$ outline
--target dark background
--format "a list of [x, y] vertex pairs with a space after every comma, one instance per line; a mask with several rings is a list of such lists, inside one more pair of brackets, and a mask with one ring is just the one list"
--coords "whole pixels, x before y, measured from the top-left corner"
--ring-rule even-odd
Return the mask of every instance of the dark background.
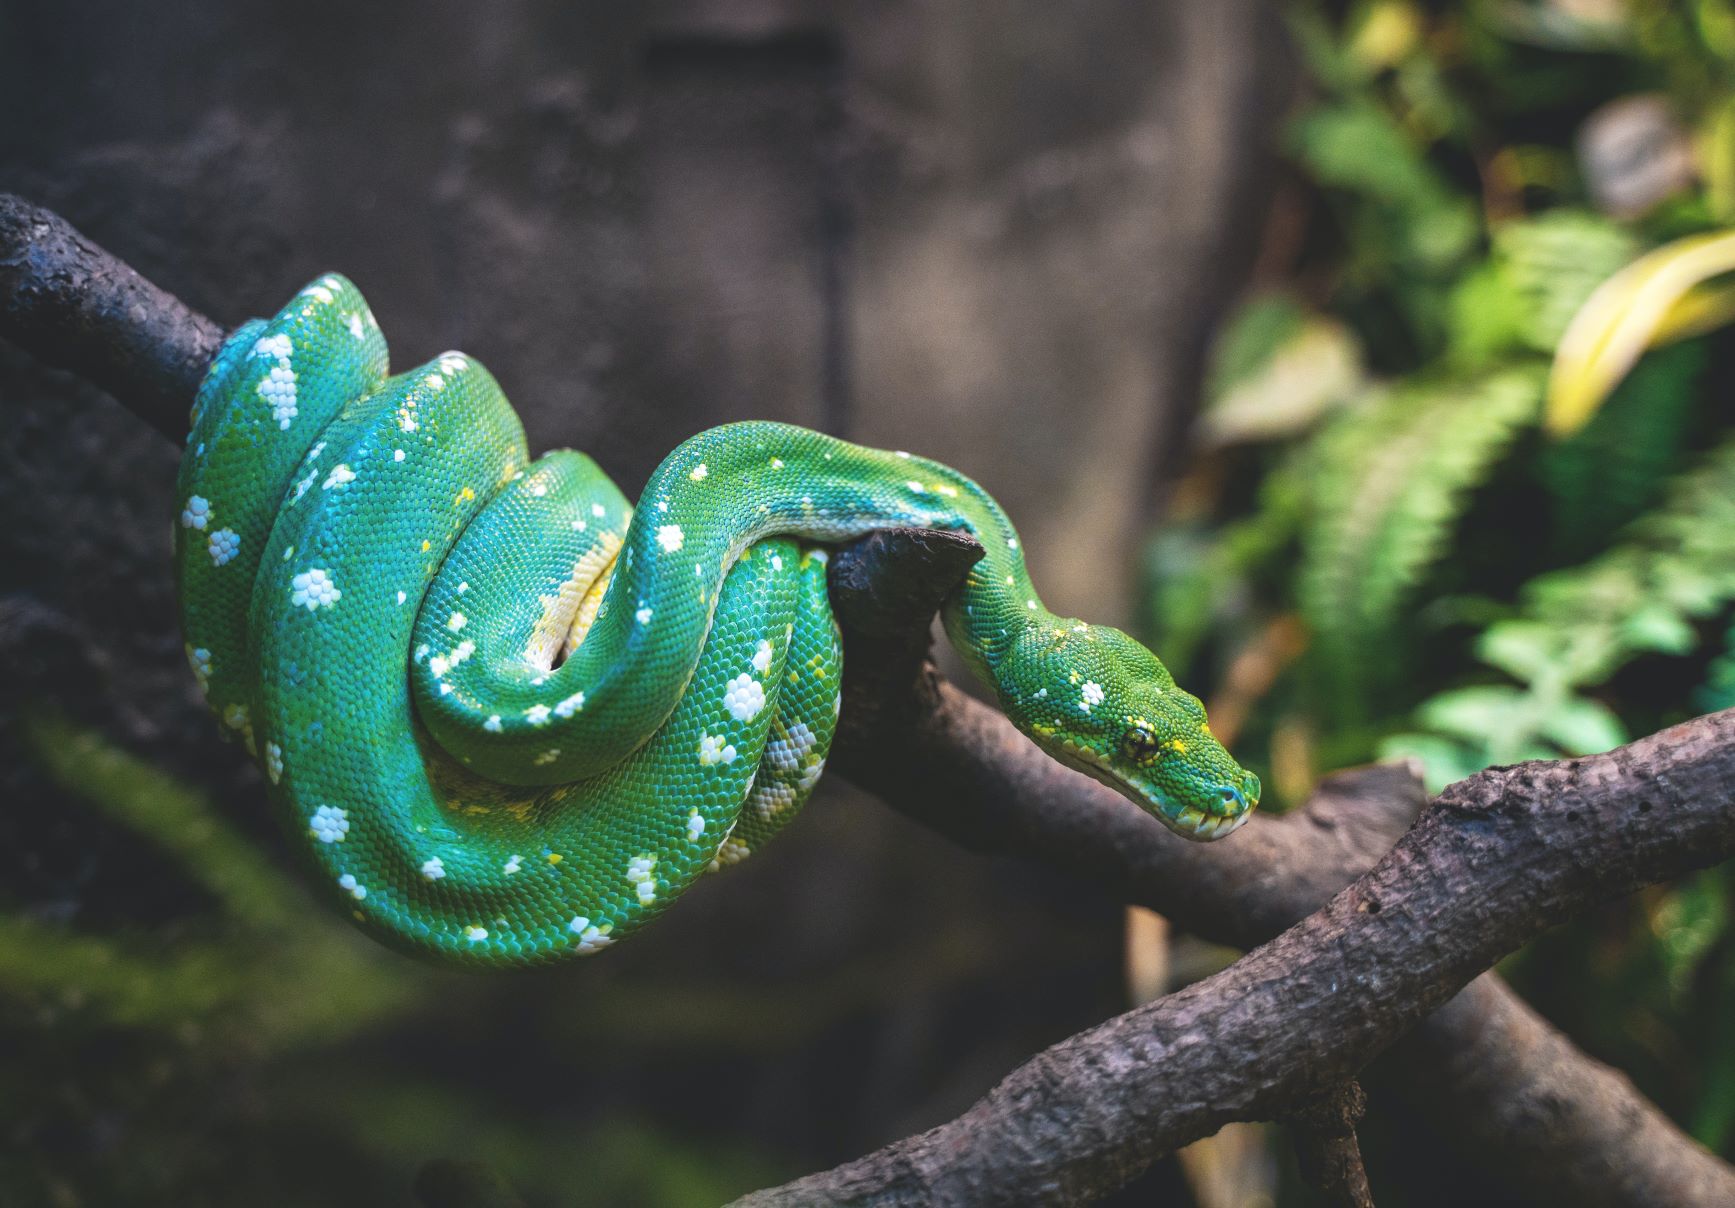
[[[941, 458], [982, 480], [1012, 511], [1051, 607], [1107, 621], [1125, 618], [1130, 550], [1165, 496], [1212, 322], [1245, 278], [1273, 176], [1266, 148], [1291, 94], [1292, 64], [1271, 15], [1251, 0], [929, 3], [66, 4], [0, 0], [0, 186], [51, 207], [167, 289], [226, 324], [271, 311], [319, 271], [344, 271], [366, 292], [401, 365], [459, 346], [489, 365], [523, 415], [533, 448], [583, 447], [634, 494], [653, 465], [686, 435], [727, 419], [776, 417]], [[964, 854], [833, 778], [790, 834], [748, 867], [700, 886], [655, 928], [605, 959], [546, 974], [477, 978], [427, 970], [355, 938], [286, 882], [264, 906], [224, 894], [205, 825], [162, 823], [181, 786], [209, 798], [186, 808], [246, 835], [280, 877], [289, 864], [253, 771], [201, 712], [175, 628], [168, 554], [176, 450], [107, 398], [0, 346], [0, 650], [6, 661], [0, 780], [0, 1196], [7, 1203], [408, 1203], [410, 1174], [429, 1157], [486, 1158], [538, 1203], [698, 1204], [840, 1160], [954, 1115], [1032, 1051], [1123, 1008], [1121, 909], [1084, 884]], [[160, 783], [30, 728], [57, 711], [174, 780]], [[1173, 1176], [1161, 1170], [1121, 1202], [1146, 1203]]]

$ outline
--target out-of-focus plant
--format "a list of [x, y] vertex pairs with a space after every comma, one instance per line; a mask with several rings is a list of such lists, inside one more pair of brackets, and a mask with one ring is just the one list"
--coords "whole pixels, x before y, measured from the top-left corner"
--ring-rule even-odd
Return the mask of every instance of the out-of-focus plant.
[[[1377, 757], [1415, 757], [1435, 788], [1492, 764], [1597, 751], [1698, 711], [1735, 705], [1735, 411], [1728, 406], [1735, 325], [1735, 3], [1730, 0], [1476, 0], [1453, 6], [1369, 0], [1290, 6], [1315, 87], [1289, 128], [1296, 183], [1281, 200], [1265, 264], [1281, 263], [1221, 332], [1208, 381], [1199, 466], [1177, 494], [1176, 521], [1152, 542], [1147, 561], [1150, 635], [1181, 678], [1222, 687], [1213, 705], [1238, 721], [1240, 749], [1265, 771], [1277, 804], [1300, 797], [1320, 771]], [[1562, 1014], [1586, 1022], [1706, 1142], [1735, 1153], [1735, 878], [1723, 869], [1645, 898], [1608, 926], [1570, 929], [1520, 957], [1517, 970], [1549, 968]], [[1268, 654], [1276, 625], [1305, 633], [1263, 676], [1229, 672]], [[1558, 962], [1595, 946], [1599, 956], [1568, 972]]]

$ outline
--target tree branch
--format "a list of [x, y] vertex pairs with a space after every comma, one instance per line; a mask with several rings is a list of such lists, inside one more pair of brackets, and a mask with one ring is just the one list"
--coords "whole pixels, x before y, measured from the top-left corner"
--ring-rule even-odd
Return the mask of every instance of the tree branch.
[[1285, 1120], [1295, 1137], [1298, 1164], [1304, 1181], [1321, 1192], [1324, 1201], [1334, 1208], [1374, 1208], [1355, 1128], [1366, 1111], [1366, 1096], [1358, 1082], [1351, 1080], [1333, 1088], [1323, 1096], [1302, 1105]]
[[1046, 1200], [1080, 1204], [1116, 1188], [1158, 1156], [1233, 1121], [1277, 1117], [1349, 1079], [1376, 1054], [1493, 962], [1548, 927], [1597, 902], [1720, 861], [1735, 852], [1735, 709], [1688, 722], [1602, 756], [1489, 770], [1449, 788], [1383, 860], [1323, 908], [1221, 973], [1059, 1043], [1018, 1068], [961, 1118], [830, 1171], [744, 1198], [741, 1204], [982, 1204]]
[[49, 365], [74, 372], [114, 395], [155, 429], [177, 442], [186, 437], [188, 410], [204, 374], [226, 334], [222, 327], [143, 278], [126, 264], [88, 240], [57, 214], [10, 194], [0, 193], [0, 334]]
[[[1283, 816], [1259, 816], [1226, 842], [1202, 846], [1182, 840], [1112, 791], [1049, 760], [1000, 715], [940, 680], [925, 659], [928, 617], [980, 553], [964, 538], [892, 531], [871, 536], [840, 552], [831, 565], [831, 594], [845, 637], [845, 704], [831, 765], [902, 812], [976, 852], [1016, 855], [1063, 869], [1122, 901], [1151, 907], [1204, 938], [1246, 949], [1266, 942], [1316, 909], [1383, 856], [1411, 825], [1426, 801], [1419, 781], [1401, 766], [1373, 767], [1328, 777], [1304, 807]], [[1434, 1014], [1381, 1064], [1390, 1084], [1425, 1112], [1465, 1156], [1534, 1190], [1593, 1208], [1631, 1208], [1662, 1203], [1710, 1208], [1735, 1202], [1735, 1171], [1684, 1134], [1622, 1076], [1581, 1053], [1490, 974], [1486, 973]]]
[[[1188, 845], [1108, 790], [1047, 760], [1000, 716], [941, 681], [923, 661], [933, 609], [981, 551], [957, 534], [901, 533], [872, 535], [832, 560], [832, 587], [849, 646], [847, 704], [834, 759], [837, 769], [913, 817], [974, 850], [1015, 854], [1071, 870], [1107, 894], [1156, 908], [1202, 936], [1243, 947], [1263, 942], [1300, 919], [1377, 860], [1407, 828], [1423, 800], [1413, 778], [1395, 768], [1330, 778], [1307, 807], [1283, 818], [1260, 817], [1224, 845]], [[1434, 1014], [1389, 1061], [1400, 1084], [1439, 1114], [1441, 1131], [1482, 1162], [1587, 1205], [1735, 1203], [1735, 1173], [1683, 1136], [1620, 1076], [1581, 1054], [1487, 974]], [[86, 240], [55, 214], [0, 193], [0, 333], [43, 360], [88, 376], [173, 440], [185, 435], [185, 410], [224, 331]]]

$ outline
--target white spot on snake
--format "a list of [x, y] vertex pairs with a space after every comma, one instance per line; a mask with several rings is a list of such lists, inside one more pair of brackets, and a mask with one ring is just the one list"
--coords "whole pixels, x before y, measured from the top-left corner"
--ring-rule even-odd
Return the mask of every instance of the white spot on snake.
[[346, 464], [340, 463], [331, 470], [322, 485], [322, 490], [328, 490], [345, 485], [355, 479], [356, 475]]
[[574, 531], [584, 532], [587, 528], [587, 523], [579, 519], [572, 522], [571, 526]]
[[895, 451], [895, 456], [901, 459], [907, 460], [911, 458], [911, 454], [901, 450]]
[[585, 699], [584, 691], [579, 691], [558, 702], [554, 707], [553, 712], [560, 717], [565, 718], [571, 717], [575, 712], [582, 710]]
[[501, 718], [499, 714], [492, 714], [483, 724], [483, 730], [493, 733], [500, 733], [502, 730]]
[[464, 936], [471, 943], [478, 943], [486, 939], [489, 933], [485, 928], [478, 925], [469, 925], [464, 928]]
[[184, 528], [205, 530], [211, 515], [211, 507], [209, 501], [201, 496], [195, 495], [190, 497], [181, 515], [181, 523]]
[[769, 462], [770, 468], [777, 470], [784, 468], [785, 464], [782, 459], [774, 457]]
[[239, 551], [240, 537], [233, 530], [225, 528], [211, 534], [207, 544], [208, 551], [214, 565], [221, 566], [233, 559]]
[[211, 672], [211, 652], [205, 648], [195, 648], [188, 644], [185, 649], [189, 665], [198, 682], [201, 692], [208, 692]]
[[656, 855], [646, 854], [632, 858], [627, 867], [626, 879], [636, 887], [636, 892], [641, 904], [647, 905], [654, 901], [657, 882], [652, 873], [657, 861]]
[[514, 854], [509, 857], [503, 867], [503, 873], [506, 875], [513, 875], [520, 871], [521, 867], [521, 856]]
[[537, 704], [525, 710], [525, 716], [532, 725], [539, 726], [546, 725], [551, 711], [548, 706]]
[[348, 330], [357, 341], [365, 339], [366, 330], [362, 319], [359, 314], [352, 312], [346, 318]]
[[771, 740], [765, 748], [764, 760], [774, 771], [784, 774], [792, 774], [800, 770], [801, 764], [816, 745], [817, 739], [810, 727], [799, 722], [789, 728], [785, 737]]
[[796, 795], [794, 788], [788, 785], [768, 781], [757, 787], [750, 796], [749, 800], [755, 813], [762, 819], [770, 819], [795, 805]]
[[653, 615], [653, 610], [649, 607], [641, 607], [635, 612], [635, 617], [638, 623], [642, 626], [649, 625]]
[[365, 887], [360, 885], [353, 874], [344, 874], [338, 878], [337, 884], [358, 901], [366, 898], [368, 891]]
[[1082, 695], [1079, 707], [1082, 712], [1088, 713], [1094, 705], [1101, 704], [1105, 697], [1105, 692], [1101, 685], [1093, 681], [1088, 681], [1082, 687], [1081, 691]]
[[606, 516], [606, 512], [602, 505], [594, 503], [590, 506], [593, 517], [600, 519]]
[[769, 641], [761, 640], [758, 644], [752, 660], [752, 666], [762, 675], [769, 671], [773, 657], [773, 649]]
[[451, 684], [442, 682], [439, 686], [439, 694], [442, 696], [450, 695], [454, 690]]
[[1018, 549], [1018, 541], [1016, 537], [1007, 537], [1007, 544], [1009, 549]]
[[401, 606], [407, 601], [407, 593], [401, 590], [396, 593], [396, 600], [398, 605]]
[[310, 296], [327, 305], [331, 304], [336, 298], [330, 287], [323, 284], [315, 284], [304, 289], [299, 296]]
[[341, 597], [341, 593], [335, 585], [327, 571], [321, 568], [314, 568], [293, 577], [291, 584], [292, 605], [304, 607], [313, 612], [323, 608], [330, 609]]
[[426, 880], [436, 881], [446, 876], [441, 857], [435, 856], [423, 862], [420, 868], [421, 873]]
[[588, 920], [575, 919], [569, 925], [574, 932], [579, 934], [580, 940], [577, 950], [580, 955], [590, 955], [606, 947], [613, 942], [609, 934], [612, 929], [612, 923], [601, 926], [587, 926], [581, 929], [578, 925], [582, 920], [588, 924]]
[[475, 643], [469, 639], [459, 643], [452, 651], [450, 657], [450, 665], [455, 667], [473, 655], [476, 648]]
[[660, 526], [657, 530], [657, 540], [662, 549], [666, 552], [671, 553], [679, 551], [684, 545], [684, 534], [679, 524]]
[[1032, 600], [1027, 600], [1027, 608], [1030, 610], [1036, 610], [1038, 606], [1036, 601]]
[[744, 672], [730, 680], [726, 686], [723, 698], [724, 708], [738, 721], [750, 720], [761, 711], [765, 703], [765, 693], [762, 685]]
[[402, 431], [409, 433], [417, 431], [419, 426], [414, 416], [409, 410], [405, 409], [399, 412], [399, 426]]
[[304, 477], [296, 482], [292, 502], [299, 502], [311, 488], [313, 484], [318, 478], [317, 469], [311, 469]]
[[697, 809], [693, 809], [690, 813], [687, 825], [687, 830], [690, 841], [697, 841], [704, 832], [706, 825], [705, 819], [700, 814]]
[[590, 921], [588, 917], [584, 916], [575, 916], [569, 923], [569, 930], [574, 934], [581, 934], [590, 927]]
[[468, 361], [466, 357], [457, 353], [446, 353], [439, 358], [439, 366], [442, 372], [448, 374], [455, 374], [462, 371], [468, 367]]
[[393, 458], [395, 462], [402, 462], [405, 458], [406, 454], [402, 447], [394, 450]]
[[718, 763], [732, 764], [737, 757], [737, 749], [731, 744], [726, 744], [723, 735], [701, 735], [699, 746], [699, 761], [702, 766], [712, 766]]
[[783, 563], [780, 555], [773, 555], [771, 561], [774, 571], [782, 572], [783, 567]]
[[455, 612], [451, 614], [446, 626], [450, 631], [455, 632], [461, 631], [467, 623], [467, 618], [460, 612]]
[[461, 581], [456, 590], [459, 595], [465, 594], [469, 589], [469, 584], [465, 581]]
[[696, 482], [704, 480], [708, 475], [708, 468], [703, 462], [691, 471], [689, 477]]
[[293, 353], [293, 344], [288, 334], [279, 334], [262, 337], [254, 345], [251, 354], [255, 358], [280, 360], [290, 358]]
[[920, 482], [913, 480], [909, 480], [904, 485], [911, 493], [918, 494], [922, 494], [926, 493], [926, 489]]
[[428, 644], [424, 643], [418, 645], [413, 654], [413, 661], [420, 663], [426, 658], [429, 652], [430, 648]]
[[807, 552], [806, 557], [813, 562], [819, 565], [827, 565], [829, 561], [829, 553], [824, 550], [815, 549]]
[[669, 509], [668, 501], [664, 500], [659, 500], [657, 506], [659, 512], [666, 513]]
[[438, 374], [429, 374], [424, 379], [424, 383], [431, 389], [438, 391], [443, 390], [445, 383], [445, 378]]
[[436, 678], [444, 677], [450, 667], [450, 663], [447, 657], [441, 655], [437, 655], [428, 660], [428, 665], [431, 672]]
[[311, 833], [320, 842], [329, 844], [343, 841], [349, 829], [347, 811], [341, 808], [322, 805], [318, 807], [309, 824]]
[[267, 742], [264, 749], [265, 767], [268, 777], [274, 785], [280, 783], [284, 767], [281, 747], [276, 742]]
[[1048, 693], [1048, 691], [1046, 687], [1040, 689], [1034, 694], [1036, 699], [1045, 699]]
[[[278, 422], [280, 430], [287, 430], [298, 413], [296, 375], [287, 358], [282, 358], [258, 384], [255, 391], [271, 410], [272, 418]], [[287, 343], [287, 337], [278, 337], [284, 339]]]

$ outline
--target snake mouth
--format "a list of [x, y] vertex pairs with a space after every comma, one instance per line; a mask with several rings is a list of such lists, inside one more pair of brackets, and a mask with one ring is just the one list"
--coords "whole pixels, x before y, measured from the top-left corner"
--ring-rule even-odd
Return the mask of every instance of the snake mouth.
[[1061, 740], [1045, 748], [1057, 761], [1106, 785], [1156, 817], [1173, 832], [1188, 840], [1206, 842], [1219, 839], [1241, 828], [1250, 818], [1257, 803], [1246, 804], [1239, 812], [1232, 814], [1214, 814], [1189, 806], [1179, 806], [1168, 796], [1122, 775], [1096, 752], [1086, 747]]

